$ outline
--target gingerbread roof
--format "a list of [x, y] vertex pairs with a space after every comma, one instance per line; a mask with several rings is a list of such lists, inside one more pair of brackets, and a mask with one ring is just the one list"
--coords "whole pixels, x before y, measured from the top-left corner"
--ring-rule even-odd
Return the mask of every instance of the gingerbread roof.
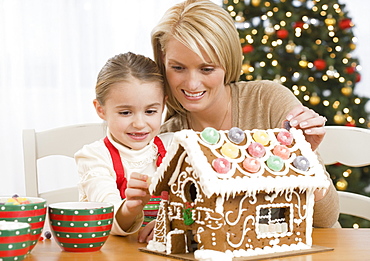
[[[319, 163], [317, 155], [312, 150], [310, 145], [305, 139], [301, 130], [290, 128], [289, 133], [284, 129], [259, 130], [243, 131], [243, 141], [237, 145], [229, 139], [229, 131], [218, 131], [219, 137], [217, 142], [210, 144], [202, 137], [202, 133], [191, 130], [184, 130], [174, 133], [173, 140], [162, 163], [153, 176], [149, 190], [153, 194], [162, 182], [168, 182], [168, 186], [173, 184], [180, 174], [180, 166], [183, 161], [189, 163], [186, 171], [199, 178], [199, 184], [206, 196], [210, 197], [215, 194], [227, 197], [241, 193], [253, 196], [260, 191], [281, 193], [287, 190], [293, 190], [297, 188], [302, 191], [309, 189], [313, 190], [317, 188], [324, 189], [328, 187], [330, 183], [325, 174], [323, 166]], [[264, 155], [259, 155], [249, 149], [252, 143], [259, 143], [254, 135], [259, 132], [264, 133], [269, 141], [263, 147]], [[222, 159], [221, 166], [226, 162], [231, 168], [221, 170], [216, 166], [212, 166], [215, 159]], [[258, 164], [259, 169], [250, 171], [244, 164], [247, 159]], [[278, 139], [278, 135], [283, 132], [291, 136], [291, 142], [286, 143]], [[277, 159], [282, 165], [281, 169], [270, 164], [272, 159]], [[288, 152], [282, 157], [276, 150], [276, 147], [282, 147]], [[300, 166], [295, 163], [301, 157], [308, 166]], [[231, 147], [231, 151], [224, 148], [225, 144]], [[169, 166], [174, 164], [177, 166]]]

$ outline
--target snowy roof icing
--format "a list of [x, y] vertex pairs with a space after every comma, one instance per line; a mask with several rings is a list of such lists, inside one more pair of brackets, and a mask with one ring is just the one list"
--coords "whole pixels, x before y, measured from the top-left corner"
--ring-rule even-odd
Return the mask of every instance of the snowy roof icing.
[[[169, 185], [175, 182], [180, 172], [181, 163], [185, 160], [190, 165], [187, 169], [194, 177], [198, 177], [200, 181], [200, 186], [207, 197], [214, 195], [222, 195], [227, 197], [241, 193], [253, 195], [259, 191], [274, 192], [281, 192], [297, 188], [303, 190], [320, 188], [325, 189], [330, 185], [323, 167], [319, 162], [317, 156], [312, 150], [310, 145], [305, 139], [301, 130], [291, 128], [290, 130], [278, 129], [242, 131], [239, 129], [238, 135], [242, 135], [242, 142], [229, 136], [229, 131], [221, 131], [211, 130], [212, 135], [208, 136], [192, 130], [183, 130], [175, 133], [171, 144], [167, 150], [167, 153], [161, 164], [152, 178], [152, 183], [149, 191], [154, 191], [158, 183], [162, 181], [165, 175], [172, 175], [169, 181]], [[171, 163], [181, 145], [185, 151], [176, 160]], [[173, 173], [166, 172], [170, 164], [177, 164]]]

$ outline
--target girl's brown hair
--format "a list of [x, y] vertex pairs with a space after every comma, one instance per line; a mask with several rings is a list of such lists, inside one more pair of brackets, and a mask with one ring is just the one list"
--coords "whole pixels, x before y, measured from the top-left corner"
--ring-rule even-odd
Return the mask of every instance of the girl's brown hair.
[[128, 81], [129, 78], [132, 77], [144, 82], [160, 82], [163, 86], [163, 78], [161, 73], [155, 62], [149, 58], [142, 55], [135, 54], [131, 52], [126, 53], [117, 55], [109, 59], [98, 74], [96, 87], [95, 88], [96, 94], [96, 98], [101, 105], [104, 105], [111, 85], [118, 82], [124, 81]]

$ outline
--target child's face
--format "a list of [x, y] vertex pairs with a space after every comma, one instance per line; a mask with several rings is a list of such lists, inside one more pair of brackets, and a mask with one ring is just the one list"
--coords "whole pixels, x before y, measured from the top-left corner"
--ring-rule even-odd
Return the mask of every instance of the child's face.
[[135, 150], [143, 149], [159, 132], [161, 122], [161, 118], [165, 102], [163, 90], [161, 83], [157, 82], [142, 82], [132, 77], [130, 81], [120, 82], [111, 85], [104, 107], [95, 100], [94, 102], [98, 115], [107, 122], [110, 131], [115, 141], [128, 147]]

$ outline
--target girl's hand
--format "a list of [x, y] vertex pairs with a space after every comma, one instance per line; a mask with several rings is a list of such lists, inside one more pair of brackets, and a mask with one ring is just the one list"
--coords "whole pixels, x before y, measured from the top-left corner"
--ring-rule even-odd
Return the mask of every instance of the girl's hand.
[[154, 233], [155, 221], [157, 220], [152, 220], [152, 221], [148, 223], [145, 227], [140, 230], [138, 236], [138, 241], [141, 243], [147, 243], [151, 240], [153, 239]]
[[127, 185], [127, 188], [125, 192], [126, 196], [125, 206], [129, 211], [137, 214], [141, 212], [143, 208], [147, 203], [150, 199], [151, 195], [149, 194], [147, 181], [148, 177], [147, 175], [143, 175], [139, 173], [133, 172], [131, 175]]
[[299, 105], [289, 112], [286, 118], [290, 123], [291, 126], [298, 129], [302, 129], [307, 141], [310, 143], [313, 150], [316, 150], [319, 145], [322, 141], [325, 135], [326, 131], [324, 127], [327, 120], [325, 117], [321, 116], [313, 110], [306, 107], [302, 105]]

